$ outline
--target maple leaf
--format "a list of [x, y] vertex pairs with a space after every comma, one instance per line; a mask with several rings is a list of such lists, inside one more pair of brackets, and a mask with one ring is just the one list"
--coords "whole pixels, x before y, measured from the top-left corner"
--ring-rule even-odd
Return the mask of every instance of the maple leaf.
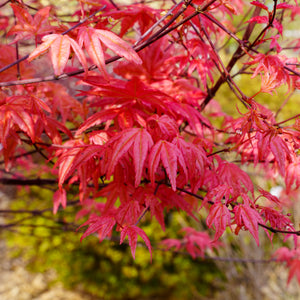
[[89, 219], [88, 221], [87, 221], [78, 228], [79, 229], [84, 226], [85, 226], [89, 225], [88, 229], [85, 231], [80, 240], [82, 241], [84, 238], [96, 232], [98, 232], [100, 242], [107, 236], [109, 236], [112, 230], [116, 223], [116, 221], [114, 217], [109, 215], [105, 216], [98, 216], [92, 215]]
[[15, 42], [21, 39], [26, 38], [33, 36], [37, 37], [37, 36], [42, 34], [49, 33], [54, 28], [46, 23], [48, 23], [49, 14], [51, 7], [45, 7], [37, 11], [37, 12], [33, 18], [25, 9], [19, 5], [11, 3], [11, 6], [18, 21], [16, 25], [12, 27], [8, 33], [8, 35], [16, 34], [17, 35], [13, 42]]
[[164, 250], [168, 250], [174, 247], [175, 247], [175, 251], [179, 251], [182, 246], [182, 242], [180, 240], [176, 239], [166, 239], [160, 242], [162, 243], [160, 243], [163, 247]]
[[[69, 90], [64, 86], [60, 84], [52, 82], [48, 82], [46, 83], [40, 83], [33, 92], [38, 97], [45, 100], [49, 107], [51, 105], [51, 109], [49, 112], [53, 118], [57, 119], [61, 117], [63, 125], [67, 120], [76, 124], [76, 120], [79, 116], [84, 117], [85, 113], [84, 107], [82, 103], [74, 98], [69, 94]], [[64, 101], [60, 100], [64, 98]]]
[[[125, 162], [129, 165], [124, 165], [120, 163], [115, 167], [113, 178], [113, 181], [103, 188], [97, 193], [97, 197], [101, 197], [106, 198], [106, 201], [103, 213], [107, 213], [109, 211], [113, 209], [117, 199], [121, 205], [130, 202], [135, 196], [134, 177], [135, 175], [134, 168], [127, 169], [130, 164], [129, 162]], [[110, 158], [109, 156], [108, 162], [110, 162]]]
[[190, 65], [188, 68], [188, 74], [191, 75], [197, 69], [202, 85], [205, 86], [207, 85], [207, 76], [213, 84], [214, 81], [212, 73], [216, 66], [218, 59], [215, 53], [211, 47], [205, 43], [198, 39], [190, 39], [187, 46], [191, 52], [191, 56], [196, 58], [190, 61]]
[[258, 189], [261, 194], [261, 195], [257, 197], [255, 202], [261, 197], [265, 197], [267, 199], [273, 204], [274, 204], [280, 208], [281, 208], [282, 203], [281, 202], [277, 197], [266, 191], [260, 188]]
[[[250, 19], [251, 20], [246, 21], [246, 23], [253, 23], [253, 22], [257, 23], [262, 24], [264, 23], [269, 25], [270, 20], [269, 17], [265, 16], [255, 16]], [[277, 29], [280, 34], [282, 35], [283, 28], [281, 23], [280, 23], [275, 19], [274, 18], [272, 25], [273, 23], [273, 27]]]
[[284, 84], [290, 85], [290, 77], [287, 71], [285, 70], [284, 65], [285, 58], [277, 55], [271, 55], [257, 54], [251, 62], [244, 63], [248, 65], [258, 64], [253, 73], [252, 78], [256, 77], [259, 74], [261, 74], [261, 80], [262, 78], [261, 87], [261, 92], [264, 92], [272, 94], [273, 90], [278, 87]]
[[97, 29], [92, 28], [88, 27], [80, 28], [79, 35], [79, 44], [82, 48], [83, 43], [89, 55], [92, 60], [97, 66], [100, 72], [108, 79], [108, 75], [106, 71], [105, 64], [104, 54], [102, 49], [101, 42], [110, 49], [120, 56], [123, 57], [132, 63], [141, 64], [142, 62], [137, 53], [133, 50], [131, 46], [115, 34], [107, 30]]
[[75, 40], [66, 35], [58, 34], [51, 34], [43, 37], [42, 39], [43, 43], [40, 45], [29, 55], [28, 60], [29, 62], [43, 54], [50, 48], [51, 59], [55, 74], [57, 76], [61, 75], [69, 59], [70, 53], [70, 48], [72, 47], [78, 59], [84, 68], [86, 73], [88, 72], [86, 58], [83, 51], [80, 47]]
[[199, 256], [204, 257], [204, 254], [207, 249], [212, 249], [212, 248], [217, 246], [217, 243], [214, 243], [206, 232], [199, 232], [193, 228], [189, 227], [186, 227], [181, 230], [181, 232], [185, 232], [185, 236], [182, 242], [184, 242], [182, 244], [194, 259]]
[[[291, 9], [295, 7], [296, 6], [291, 5], [287, 3], [278, 3], [276, 7], [277, 11], [279, 9]], [[297, 3], [296, 0], [295, 2]]]
[[287, 139], [288, 135], [282, 134], [278, 134], [282, 131], [270, 130], [263, 134], [260, 133], [256, 134], [258, 140], [257, 145], [258, 158], [267, 162], [272, 161], [270, 160], [275, 160], [279, 173], [284, 177], [286, 170], [286, 165], [292, 161], [292, 157], [291, 152], [288, 146]]
[[[25, 133], [30, 138], [32, 142], [37, 142], [41, 141], [41, 135], [45, 132], [54, 143], [61, 144], [61, 136], [59, 131], [66, 133], [67, 136], [72, 137], [71, 132], [60, 123], [46, 116], [45, 112], [50, 113], [51, 111], [50, 107], [43, 101], [35, 96], [25, 95], [23, 96], [18, 96], [6, 97], [0, 105], [0, 141], [3, 148], [5, 159], [6, 168], [8, 168], [8, 157], [12, 155], [15, 148], [21, 141], [19, 134]], [[12, 139], [15, 139], [14, 143], [12, 143]]]
[[278, 41], [280, 37], [279, 35], [274, 35], [276, 36], [271, 36], [270, 39], [271, 40], [270, 44], [270, 48], [272, 48], [276, 49], [276, 52], [279, 53], [281, 52], [282, 48], [278, 42]]
[[56, 214], [58, 210], [60, 203], [64, 209], [67, 205], [67, 199], [66, 190], [61, 188], [54, 193], [53, 198], [53, 204], [54, 202], [53, 209], [53, 214]]
[[116, 213], [116, 218], [118, 222], [118, 224], [127, 224], [131, 225], [136, 223], [140, 214], [142, 210], [142, 208], [138, 201], [134, 200], [132, 200], [125, 203], [122, 203], [119, 207]]
[[299, 249], [293, 249], [291, 250], [285, 247], [281, 247], [281, 248], [277, 250], [274, 254], [278, 261], [281, 261], [286, 263], [289, 269], [289, 273], [287, 283], [289, 284], [292, 278], [295, 276], [300, 284], [300, 253]]
[[19, 130], [26, 133], [30, 138], [33, 142], [35, 139], [34, 120], [32, 114], [30, 114], [29, 105], [26, 105], [26, 100], [30, 100], [30, 98], [21, 96], [20, 97], [16, 96], [12, 96], [5, 99], [4, 103], [0, 107], [0, 118], [1, 116], [0, 125], [0, 140], [4, 148], [8, 147], [7, 146], [6, 140], [13, 131], [16, 132]]
[[270, 148], [278, 164], [279, 171], [282, 176], [284, 176], [285, 172], [286, 160], [291, 160], [290, 152], [288, 148], [286, 143], [277, 135], [271, 139], [270, 146]]
[[204, 135], [203, 124], [206, 124], [209, 128], [210, 126], [210, 122], [196, 109], [191, 105], [186, 103], [178, 103], [174, 101], [169, 104], [170, 108], [179, 116], [177, 118], [184, 120], [189, 124], [192, 129], [198, 136], [202, 136]]
[[293, 184], [295, 184], [295, 189], [298, 189], [300, 186], [300, 161], [298, 157], [297, 160], [287, 166], [286, 171], [285, 181], [287, 193], [289, 193], [291, 189]]
[[[239, 113], [243, 116], [234, 120], [230, 118], [225, 126], [225, 130], [234, 130], [237, 134], [233, 137], [228, 139], [225, 143], [232, 143], [236, 144], [235, 148], [243, 147], [242, 150], [243, 150], [248, 146], [252, 148], [253, 139], [254, 133], [259, 140], [258, 135], [270, 130], [270, 126], [275, 123], [274, 114], [270, 110], [255, 102], [252, 102], [251, 105], [252, 106], [246, 114]], [[258, 158], [256, 154], [254, 161], [255, 165], [257, 164], [256, 158], [257, 160]], [[244, 151], [240, 151], [242, 155]], [[267, 124], [266, 120], [270, 121]], [[254, 155], [256, 153], [250, 153]], [[243, 144], [243, 146], [239, 145]], [[263, 144], [259, 149], [263, 146]]]
[[255, 6], [259, 7], [268, 12], [269, 12], [269, 8], [265, 5], [257, 1], [253, 1], [249, 3]]
[[51, 140], [54, 144], [62, 144], [62, 138], [60, 132], [62, 132], [66, 134], [69, 138], [72, 138], [72, 134], [70, 130], [68, 129], [62, 124], [55, 119], [46, 116], [41, 119], [37, 122], [35, 127], [37, 132], [36, 136], [40, 136], [42, 132], [42, 128], [44, 130], [47, 135]]
[[94, 90], [81, 93], [96, 96], [93, 99], [93, 106], [100, 107], [103, 109], [88, 118], [80, 127], [76, 135], [80, 134], [85, 130], [93, 126], [99, 125], [104, 122], [108, 123], [114, 120], [115, 124], [118, 124], [123, 129], [136, 126], [143, 127], [147, 126], [146, 121], [150, 115], [153, 115], [153, 110], [161, 114], [176, 115], [171, 112], [169, 107], [170, 97], [166, 94], [145, 84], [138, 78], [134, 77], [130, 81], [126, 82], [117, 79], [109, 84], [102, 84], [91, 81], [89, 78], [85, 81], [92, 84], [97, 88]]
[[290, 271], [289, 269], [289, 274], [287, 282], [289, 284], [291, 280], [294, 276], [297, 278], [299, 285], [300, 283], [300, 259], [294, 259], [290, 265], [289, 264]]
[[[70, 140], [64, 144], [63, 148], [56, 151], [56, 156], [59, 157], [55, 165], [59, 167], [59, 181], [58, 183], [61, 188], [63, 184], [73, 173], [76, 169], [79, 170], [83, 167], [88, 169], [90, 165], [95, 167], [95, 159], [101, 155], [103, 150], [103, 146], [99, 145], [87, 145], [82, 142], [78, 140]], [[96, 169], [90, 171], [98, 171]]]
[[244, 227], [249, 230], [250, 234], [251, 233], [255, 240], [258, 246], [259, 246], [258, 225], [259, 222], [263, 224], [264, 224], [264, 222], [262, 218], [256, 210], [245, 204], [241, 204], [234, 207], [235, 221], [238, 226], [238, 229]]
[[171, 51], [171, 47], [168, 47], [168, 41], [166, 37], [162, 37], [162, 38], [158, 40], [145, 49], [139, 51], [139, 55], [142, 60], [142, 65], [131, 64], [131, 63], [124, 61], [118, 62], [114, 68], [114, 72], [120, 76], [127, 79], [131, 79], [135, 77], [143, 78], [144, 82], [153, 83], [157, 80], [159, 80], [159, 85], [161, 86], [163, 80], [168, 78], [167, 74], [171, 73], [175, 66], [175, 64], [168, 64], [166, 63], [169, 58], [173, 56], [173, 52]]
[[154, 187], [155, 181], [155, 173], [159, 165], [159, 162], [162, 161], [162, 163], [170, 180], [173, 191], [177, 190], [176, 189], [177, 164], [177, 160], [183, 169], [184, 173], [187, 179], [187, 171], [184, 159], [182, 154], [177, 147], [173, 144], [169, 142], [163, 140], [159, 140], [152, 148], [149, 157], [149, 167], [150, 179]]
[[[103, 107], [108, 104], [122, 106], [130, 104], [134, 107], [141, 109], [141, 107], [152, 115], [155, 110], [158, 114], [165, 113], [170, 114], [170, 109], [168, 103], [172, 98], [167, 94], [149, 85], [144, 83], [141, 79], [137, 77], [132, 77], [129, 81], [115, 80], [109, 84], [102, 84], [98, 82], [91, 82], [92, 85], [97, 88], [93, 91], [86, 93], [91, 95], [100, 96], [101, 99], [97, 98], [95, 106]], [[86, 82], [90, 83], [90, 81], [86, 79]]]
[[[13, 63], [16, 59], [14, 49], [15, 51], [15, 48], [11, 46], [5, 45], [0, 45], [0, 68], [2, 68], [9, 64]], [[17, 78], [18, 71], [16, 66], [13, 67], [8, 69], [0, 73], [0, 82], [16, 80]], [[33, 76], [34, 72], [34, 68], [27, 61], [23, 61], [19, 63], [19, 68], [20, 72], [24, 78], [28, 78]], [[1, 14], [0, 16], [0, 23], [1, 21]]]
[[135, 259], [135, 254], [137, 242], [138, 235], [141, 236], [149, 250], [151, 257], [151, 261], [152, 259], [152, 253], [150, 241], [149, 239], [143, 230], [136, 226], [133, 225], [129, 226], [124, 226], [121, 232], [120, 240], [120, 244], [122, 244], [126, 236], [128, 236], [129, 244], [133, 258]]
[[147, 207], [149, 207], [151, 213], [151, 217], [154, 215], [159, 223], [162, 229], [165, 231], [165, 227], [164, 216], [163, 212], [164, 208], [163, 204], [159, 201], [159, 199], [156, 195], [152, 194], [146, 194], [144, 197], [145, 203]]
[[260, 214], [265, 220], [270, 222], [270, 224], [273, 228], [277, 228], [281, 230], [286, 230], [290, 229], [295, 230], [291, 221], [292, 220], [289, 220], [287, 216], [286, 216], [281, 212], [269, 207], [264, 207], [262, 208], [261, 209]]
[[178, 130], [178, 126], [174, 119], [169, 117], [170, 116], [166, 115], [159, 116], [155, 114], [147, 119], [147, 128], [149, 132], [155, 141], [162, 139], [169, 141], [172, 141], [174, 137], [178, 135], [179, 131]]
[[75, 136], [77, 137], [81, 135], [84, 131], [91, 127], [96, 126], [104, 122], [112, 120], [118, 115], [119, 111], [119, 109], [105, 109], [107, 110], [103, 110], [94, 114], [85, 121], [79, 128], [76, 132]]
[[234, 200], [232, 199], [230, 199], [230, 195], [233, 195], [234, 193], [233, 187], [226, 184], [222, 184], [216, 183], [216, 186], [209, 190], [207, 194], [206, 194], [204, 198], [203, 205], [210, 201], [216, 203], [221, 203], [223, 199], [225, 200], [225, 204], [227, 204], [232, 201]]
[[[17, 147], [20, 143], [19, 138], [16, 133], [12, 133], [7, 137], [6, 142], [7, 147], [5, 149], [2, 144], [1, 142], [0, 145], [0, 152], [4, 157], [5, 166], [5, 170], [8, 172], [12, 166], [12, 160], [11, 158], [13, 154], [14, 154]], [[0, 128], [0, 133], [2, 136], [1, 130]]]
[[205, 167], [208, 163], [206, 153], [203, 148], [195, 144], [187, 142], [182, 138], [177, 137], [173, 139], [172, 143], [176, 145], [181, 152], [184, 158], [188, 173], [188, 178], [189, 178], [192, 190], [194, 193], [202, 184], [205, 171]]
[[140, 183], [144, 166], [148, 151], [149, 151], [153, 144], [153, 141], [150, 134], [145, 129], [135, 128], [124, 130], [110, 140], [109, 144], [113, 143], [113, 147], [112, 151], [111, 158], [107, 173], [107, 177], [111, 176], [113, 172], [115, 167], [121, 158], [132, 148], [132, 154], [135, 170], [135, 186], [137, 187]]
[[207, 217], [206, 222], [208, 227], [211, 228], [214, 226], [216, 232], [215, 235], [214, 241], [215, 241], [221, 237], [225, 230], [228, 225], [230, 225], [231, 217], [229, 210], [226, 206], [221, 203], [216, 203], [211, 206], [210, 209], [209, 213]]
[[180, 209], [188, 213], [195, 221], [199, 222], [199, 221], [194, 215], [192, 212], [192, 208], [191, 204], [186, 201], [182, 195], [177, 193], [174, 191], [169, 187], [165, 185], [160, 185], [157, 191], [156, 190], [156, 195], [160, 200], [163, 206], [168, 208], [169, 209], [175, 207], [176, 209]]
[[155, 15], [158, 13], [158, 10], [142, 5], [134, 4], [136, 5], [126, 6], [126, 10], [110, 11], [109, 13], [103, 14], [116, 19], [121, 19], [121, 27], [120, 36], [123, 36], [129, 29], [133, 27], [135, 23], [138, 23], [140, 33], [143, 34], [148, 26], [149, 26], [156, 21]]
[[227, 185], [232, 187], [233, 191], [233, 197], [242, 193], [245, 192], [247, 193], [249, 190], [253, 195], [254, 189], [253, 184], [248, 174], [242, 170], [236, 165], [225, 161], [221, 161], [219, 165], [217, 170], [217, 174], [219, 177], [221, 181], [219, 181], [227, 184]]

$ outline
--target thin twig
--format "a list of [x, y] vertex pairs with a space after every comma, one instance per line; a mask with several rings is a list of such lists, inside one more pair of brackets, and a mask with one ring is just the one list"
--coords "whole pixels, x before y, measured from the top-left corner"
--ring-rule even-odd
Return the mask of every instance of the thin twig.
[[134, 45], [135, 46], [137, 45], [149, 34], [162, 22], [168, 17], [172, 14], [172, 13], [178, 6], [184, 2], [184, 0], [182, 0], [171, 9], [160, 19], [147, 30], [139, 39]]

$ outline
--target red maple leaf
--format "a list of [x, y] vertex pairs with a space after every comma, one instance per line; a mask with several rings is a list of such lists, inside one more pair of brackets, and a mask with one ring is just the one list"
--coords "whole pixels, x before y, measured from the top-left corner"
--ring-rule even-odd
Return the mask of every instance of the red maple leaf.
[[297, 189], [300, 187], [300, 162], [299, 158], [296, 158], [295, 162], [290, 163], [287, 167], [286, 170], [285, 182], [287, 191], [288, 194], [290, 192], [293, 186], [293, 184], [295, 185], [294, 188]]
[[236, 165], [232, 163], [230, 163], [226, 161], [220, 161], [219, 165], [217, 169], [217, 175], [220, 179], [220, 183], [224, 183], [233, 188], [233, 197], [234, 197], [242, 193], [246, 193], [249, 191], [253, 194], [254, 190], [253, 184], [249, 176], [246, 172], [242, 170]]
[[140, 214], [142, 211], [142, 207], [139, 202], [133, 199], [131, 200], [121, 204], [118, 208], [116, 214], [116, 219], [118, 223], [123, 225], [125, 224], [132, 225], [136, 223]]
[[291, 279], [295, 276], [297, 279], [300, 285], [300, 259], [296, 259], [294, 260], [293, 260], [289, 267], [290, 268], [287, 283], [290, 283]]
[[213, 204], [210, 208], [210, 210], [206, 220], [207, 226], [210, 228], [214, 227], [216, 232], [215, 235], [214, 241], [215, 241], [221, 237], [225, 230], [228, 225], [229, 227], [231, 220], [231, 216], [229, 210], [226, 206], [221, 203], [216, 203], [218, 204]]
[[170, 116], [166, 115], [159, 116], [155, 114], [156, 115], [153, 115], [147, 119], [147, 128], [154, 140], [154, 141], [158, 141], [162, 139], [166, 140], [167, 141], [172, 141], [175, 136], [179, 133], [178, 128], [178, 126], [174, 119], [169, 117]]
[[259, 246], [258, 226], [258, 222], [259, 223], [265, 224], [262, 218], [256, 210], [245, 204], [241, 204], [234, 207], [235, 221], [238, 226], [238, 227], [236, 231], [237, 233], [240, 228], [244, 228], [247, 229], [251, 233], [255, 240], [258, 246]]
[[128, 236], [129, 244], [133, 258], [135, 259], [135, 254], [137, 242], [138, 235], [141, 236], [149, 250], [151, 257], [151, 261], [152, 259], [152, 253], [150, 241], [146, 234], [145, 233], [142, 229], [136, 226], [132, 225], [133, 226], [124, 226], [121, 232], [120, 240], [120, 244], [122, 244], [126, 236]]
[[261, 76], [261, 92], [272, 93], [276, 88], [284, 84], [290, 84], [290, 77], [288, 73], [284, 67], [285, 58], [277, 55], [273, 55], [257, 54], [251, 62], [244, 63], [248, 65], [258, 64], [253, 73], [252, 78], [256, 77], [259, 73]]
[[216, 248], [218, 244], [211, 240], [208, 234], [204, 232], [200, 232], [190, 227], [185, 227], [179, 231], [184, 233], [184, 238], [180, 239], [182, 240], [176, 239], [166, 239], [161, 242], [161, 244], [165, 250], [169, 250], [171, 248], [175, 247], [175, 251], [180, 251], [178, 250], [186, 249], [191, 256], [195, 259], [199, 256], [204, 257], [205, 250]]
[[300, 253], [299, 249], [293, 249], [291, 250], [285, 247], [282, 247], [275, 252], [274, 256], [278, 258], [276, 260], [281, 261], [286, 263], [289, 269], [289, 273], [287, 283], [289, 284], [292, 278], [295, 276], [300, 284]]
[[[269, 24], [270, 18], [266, 16], [255, 16], [256, 17], [252, 17], [250, 20], [246, 21], [249, 23], [253, 23], [253, 22], [261, 24]], [[281, 23], [275, 19], [273, 21], [273, 27], [277, 29], [280, 34], [282, 35], [283, 27]]]
[[195, 144], [184, 141], [185, 140], [181, 138], [177, 137], [173, 139], [172, 143], [176, 145], [181, 152], [184, 158], [188, 173], [188, 177], [190, 181], [191, 187], [193, 192], [196, 192], [203, 183], [205, 172], [206, 165], [208, 164], [206, 153], [202, 147]]
[[39, 56], [44, 54], [50, 47], [51, 59], [55, 74], [57, 76], [61, 75], [69, 59], [70, 53], [70, 48], [72, 47], [78, 59], [84, 68], [87, 73], [87, 65], [86, 58], [83, 51], [76, 41], [71, 38], [67, 35], [57, 34], [51, 34], [43, 37], [42, 39], [43, 43], [36, 48], [30, 55], [28, 58], [28, 61], [31, 61]]
[[64, 209], [67, 205], [67, 199], [66, 190], [61, 188], [56, 191], [53, 196], [53, 204], [54, 202], [53, 209], [53, 213], [56, 214], [58, 210], [60, 203]]
[[115, 218], [112, 216], [106, 215], [108, 216], [103, 216], [99, 217], [99, 216], [92, 215], [89, 219], [88, 221], [87, 221], [78, 228], [80, 228], [87, 225], [89, 226], [88, 228], [82, 236], [80, 240], [82, 241], [85, 237], [94, 233], [97, 232], [99, 236], [99, 241], [101, 242], [105, 237], [110, 235], [112, 230], [116, 223]]
[[24, 38], [29, 38], [33, 36], [37, 38], [38, 35], [46, 34], [53, 30], [53, 27], [48, 24], [49, 14], [51, 7], [45, 7], [37, 11], [33, 18], [30, 14], [29, 14], [27, 10], [19, 5], [11, 3], [11, 6], [18, 21], [16, 25], [12, 27], [8, 33], [8, 35], [16, 34], [17, 35], [13, 42], [19, 41]]
[[[82, 142], [78, 140], [70, 140], [64, 144], [61, 148], [59, 147], [55, 154], [58, 159], [55, 166], [59, 166], [59, 174], [58, 172], [59, 180], [58, 184], [61, 188], [63, 184], [70, 176], [72, 176], [76, 169], [77, 169], [82, 176], [87, 180], [93, 177], [94, 183], [97, 187], [97, 176], [99, 176], [97, 164], [97, 159], [102, 155], [104, 148], [100, 145], [87, 145]], [[96, 172], [96, 176], [92, 175]], [[84, 181], [85, 185], [86, 185], [86, 181]]]
[[155, 172], [156, 172], [160, 162], [161, 161], [163, 165], [170, 180], [173, 191], [177, 190], [176, 189], [177, 164], [177, 160], [178, 161], [183, 170], [186, 177], [187, 177], [187, 171], [185, 162], [182, 154], [175, 145], [169, 142], [163, 140], [159, 140], [152, 148], [149, 157], [149, 165], [148, 165], [150, 176], [151, 181], [153, 186], [155, 185]]
[[157, 220], [161, 226], [162, 229], [165, 230], [164, 213], [163, 215], [164, 206], [156, 195], [152, 194], [148, 194], [146, 193], [144, 197], [145, 203], [146, 205], [149, 209], [151, 213], [151, 216], [155, 216]]
[[96, 29], [89, 27], [84, 27], [79, 30], [79, 44], [82, 48], [83, 43], [89, 55], [92, 60], [97, 66], [99, 70], [104, 77], [108, 78], [105, 66], [105, 61], [101, 43], [105, 44], [109, 48], [120, 56], [125, 58], [132, 63], [141, 64], [142, 62], [137, 53], [133, 50], [131, 46], [115, 34], [107, 30]]
[[144, 33], [147, 28], [150, 25], [155, 22], [156, 19], [155, 16], [158, 12], [158, 10], [142, 5], [134, 4], [136, 5], [126, 6], [126, 10], [110, 11], [110, 12], [105, 15], [107, 15], [115, 19], [120, 20], [121, 26], [120, 36], [123, 36], [128, 30], [128, 29], [132, 28], [135, 23], [138, 23], [140, 32]]
[[137, 128], [133, 128], [124, 130], [110, 140], [108, 144], [113, 144], [111, 157], [107, 173], [107, 177], [111, 176], [113, 172], [115, 167], [122, 157], [127, 153], [131, 151], [135, 169], [135, 186], [137, 187], [140, 183], [144, 167], [145, 162], [147, 155], [153, 144], [153, 141], [150, 134], [145, 129]]

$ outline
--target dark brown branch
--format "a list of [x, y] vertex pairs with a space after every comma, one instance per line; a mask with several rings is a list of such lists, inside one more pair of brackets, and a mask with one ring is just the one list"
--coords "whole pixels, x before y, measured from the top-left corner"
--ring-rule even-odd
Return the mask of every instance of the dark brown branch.
[[[212, 49], [218, 59], [219, 62], [223, 70], [223, 72], [220, 70], [221, 75], [228, 84], [229, 87], [239, 100], [247, 107], [247, 106], [244, 100], [248, 98], [243, 93], [238, 86], [234, 81], [228, 72], [225, 66], [224, 65], [222, 60], [218, 53], [217, 49], [215, 47], [202, 23], [202, 20], [200, 16], [198, 16], [200, 21], [201, 26], [201, 30], [202, 30]], [[220, 26], [225, 32], [230, 33], [223, 25], [219, 24], [219, 22], [213, 23], [217, 24], [221, 25]], [[243, 48], [242, 42], [236, 37], [237, 40], [240, 41], [240, 46]], [[214, 19], [210, 18], [208, 18], [212, 21]], [[206, 17], [208, 16], [204, 14], [202, 14]]]
[[295, 235], [300, 236], [300, 230], [298, 231], [282, 230], [271, 227], [258, 222], [258, 225], [268, 230], [273, 233], [280, 233], [287, 234], [291, 234]]
[[10, 3], [10, 0], [6, 1], [4, 3], [0, 4], [0, 8], [4, 7], [6, 4]]
[[[201, 110], [204, 110], [206, 106], [211, 100], [215, 95], [221, 86], [225, 81], [223, 77], [221, 76], [213, 87], [210, 91], [210, 93], [205, 99], [201, 105]], [[239, 45], [239, 46], [233, 55], [226, 68], [228, 73], [230, 73], [232, 69], [238, 60], [243, 56], [244, 52], [240, 44]], [[242, 40], [244, 41], [248, 41], [254, 29], [254, 25], [253, 23], [249, 23], [247, 28], [243, 36]], [[259, 15], [259, 13], [261, 9], [257, 6], [256, 8], [253, 15], [255, 16]], [[248, 49], [248, 52], [252, 47], [251, 45]]]
[[40, 178], [32, 179], [24, 179], [6, 178], [0, 178], [0, 184], [9, 185], [31, 186], [36, 186], [53, 185], [58, 183], [58, 180], [56, 179], [44, 179]]
[[[53, 208], [45, 208], [47, 209], [39, 210], [31, 210], [21, 209], [17, 210], [5, 209], [0, 209], [0, 214], [26, 214], [37, 215], [41, 215], [45, 213], [46, 212], [52, 212], [53, 210]], [[68, 207], [76, 205], [80, 203], [79, 200], [74, 200], [76, 201], [71, 201], [67, 202], [67, 205]]]
[[[22, 157], [31, 155], [37, 153], [37, 150], [33, 150], [31, 151], [17, 155], [13, 156], [8, 159], [13, 160], [14, 160]], [[5, 162], [3, 159], [1, 162], [0, 160], [0, 165], [5, 163]]]
[[300, 77], [300, 73], [295, 70], [292, 69], [286, 66], [284, 66], [285, 69], [296, 75]]
[[269, 21], [268, 25], [264, 28], [256, 38], [254, 42], [252, 43], [251, 48], [254, 47], [259, 40], [265, 33], [269, 28], [273, 26], [273, 23], [275, 18], [276, 12], [277, 0], [273, 0], [274, 2], [274, 7], [272, 16], [269, 20]]

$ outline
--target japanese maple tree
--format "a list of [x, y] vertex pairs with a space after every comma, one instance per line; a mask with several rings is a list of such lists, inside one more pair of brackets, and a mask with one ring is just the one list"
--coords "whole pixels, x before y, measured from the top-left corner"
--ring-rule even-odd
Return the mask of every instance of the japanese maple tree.
[[[300, 113], [296, 111], [284, 119], [279, 112], [300, 90], [299, 38], [288, 39], [287, 28], [299, 20], [300, 10], [297, 0], [277, 1], [214, 0], [150, 1], [112, 1], [106, 0], [78, 1], [78, 6], [67, 21], [61, 16], [59, 4], [43, 7], [39, 0], [27, 1], [4, 1], [1, 14], [0, 77], [0, 144], [3, 167], [0, 180], [3, 184], [52, 186], [55, 190], [53, 197], [53, 213], [69, 205], [79, 205], [82, 209], [77, 213], [78, 227], [85, 229], [82, 238], [95, 234], [101, 240], [119, 236], [119, 243], [128, 242], [134, 258], [139, 236], [155, 260], [154, 247], [161, 247], [168, 251], [186, 251], [194, 258], [220, 246], [219, 240], [226, 231], [238, 234], [241, 230], [248, 231], [259, 246], [259, 229], [263, 229], [272, 243], [274, 232], [292, 240], [295, 247], [278, 249], [273, 258], [285, 262], [290, 269], [289, 282], [294, 275], [300, 283], [299, 224], [295, 224], [289, 211], [290, 202], [285, 199], [297, 195], [300, 185]], [[143, 223], [155, 218], [163, 230], [167, 228], [166, 217], [174, 210], [180, 211], [188, 219], [206, 224], [207, 232], [200, 232], [188, 225], [181, 229], [178, 239], [168, 238], [155, 245], [143, 229]], [[262, 181], [258, 182], [253, 174], [263, 174], [264, 180], [275, 186], [282, 181], [284, 197], [272, 195]], [[264, 100], [267, 93], [270, 102], [280, 89], [286, 89], [275, 111]], [[225, 103], [220, 90], [225, 87], [228, 91]], [[254, 94], [242, 84], [246, 79]]]

